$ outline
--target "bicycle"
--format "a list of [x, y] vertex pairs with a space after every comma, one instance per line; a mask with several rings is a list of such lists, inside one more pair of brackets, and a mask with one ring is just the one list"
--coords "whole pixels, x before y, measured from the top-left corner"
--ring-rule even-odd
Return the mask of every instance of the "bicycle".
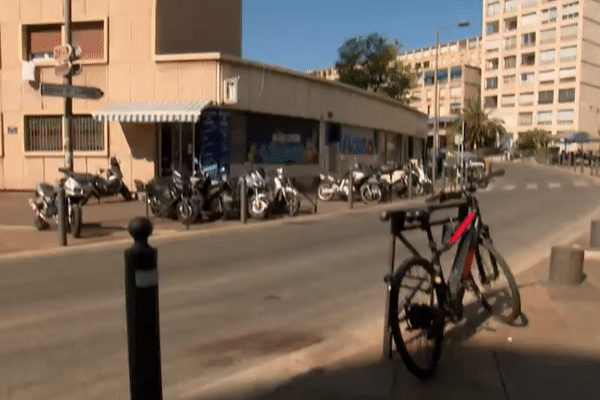
[[[390, 250], [390, 272], [383, 278], [388, 287], [388, 297], [386, 303], [385, 325], [383, 351], [389, 359], [392, 355], [392, 338], [399, 353], [408, 370], [419, 379], [426, 380], [433, 376], [440, 358], [446, 320], [455, 323], [463, 319], [463, 298], [466, 290], [472, 291], [485, 309], [508, 324], [513, 324], [521, 314], [520, 294], [516, 281], [507, 263], [493, 245], [488, 226], [483, 223], [475, 193], [479, 182], [472, 178], [460, 191], [441, 193], [426, 199], [427, 204], [439, 200], [439, 204], [433, 204], [384, 212], [379, 219], [390, 222], [392, 239]], [[432, 255], [430, 259], [424, 258], [403, 235], [404, 231], [416, 229], [426, 230], [429, 248]], [[457, 242], [458, 246], [451, 270], [445, 280], [440, 261], [441, 255], [450, 249]], [[394, 271], [396, 243], [398, 238], [414, 256], [407, 259]], [[427, 355], [422, 350], [411, 356], [408, 347], [417, 339], [433, 346]], [[458, 208], [458, 216], [433, 220], [430, 215], [433, 211]], [[442, 241], [440, 250], [434, 238], [431, 227], [442, 224]], [[488, 180], [495, 176], [505, 175], [501, 169], [482, 178]], [[425, 294], [425, 300], [420, 303], [412, 300], [420, 293]], [[401, 289], [409, 289], [410, 293], [401, 299], [400, 293]], [[496, 283], [505, 285], [499, 289], [490, 287]], [[411, 280], [416, 280], [417, 288], [410, 287]], [[425, 359], [423, 364], [417, 363], [419, 357]], [[408, 326], [403, 330], [400, 324], [405, 322]], [[472, 269], [474, 258], [477, 265], [477, 269]], [[507, 280], [505, 284], [499, 281], [501, 277]], [[424, 276], [414, 275], [420, 271]], [[412, 332], [416, 332], [415, 337], [410, 337]], [[510, 299], [513, 305], [506, 305]]]

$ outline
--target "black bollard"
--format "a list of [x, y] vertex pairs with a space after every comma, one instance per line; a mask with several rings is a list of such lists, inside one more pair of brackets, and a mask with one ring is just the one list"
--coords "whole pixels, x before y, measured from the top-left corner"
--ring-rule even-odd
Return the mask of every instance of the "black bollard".
[[160, 351], [159, 316], [157, 250], [148, 245], [148, 238], [152, 232], [152, 223], [145, 217], [136, 217], [129, 222], [128, 231], [134, 239], [134, 245], [125, 251], [125, 285], [126, 309], [130, 387], [130, 400], [162, 400], [161, 364]]
[[241, 220], [244, 225], [247, 221], [247, 194], [246, 175], [244, 174], [241, 179], [240, 184], [240, 206]]
[[413, 178], [412, 167], [413, 169], [412, 163], [409, 163], [408, 176], [408, 193], [409, 199], [412, 199], [413, 195], [413, 189], [412, 191], [413, 183]]
[[60, 179], [58, 182], [58, 191], [57, 195], [58, 209], [58, 227], [59, 243], [62, 247], [67, 245], [67, 220], [66, 203], [64, 183], [64, 179]]

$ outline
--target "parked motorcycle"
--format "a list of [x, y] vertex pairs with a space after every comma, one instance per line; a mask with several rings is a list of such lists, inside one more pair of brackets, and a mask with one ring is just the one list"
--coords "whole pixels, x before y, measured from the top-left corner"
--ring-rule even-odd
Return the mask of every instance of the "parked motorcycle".
[[412, 179], [413, 190], [413, 194], [418, 196], [431, 193], [433, 190], [433, 185], [431, 180], [424, 170], [421, 164], [415, 166], [413, 165], [411, 170], [412, 172], [410, 179]]
[[244, 176], [246, 177], [239, 179], [246, 179], [248, 208], [249, 215], [253, 218], [258, 219], [263, 219], [267, 217], [268, 211], [272, 201], [272, 197], [269, 192], [269, 188], [267, 186], [266, 174], [263, 168], [259, 168]]
[[[347, 199], [349, 195], [348, 184], [348, 173], [336, 176], [331, 174], [319, 174], [321, 182], [318, 187], [318, 196], [321, 201], [330, 201], [337, 197], [342, 197]], [[365, 181], [373, 174], [372, 168], [356, 163], [350, 171], [352, 178], [352, 188], [353, 194], [360, 193], [360, 188]]]
[[405, 169], [401, 166], [393, 166], [383, 165], [380, 170], [381, 173], [380, 178], [382, 185], [384, 196], [387, 198], [395, 196], [400, 198], [406, 195], [408, 190], [408, 175]]
[[225, 167], [220, 168], [220, 181], [213, 181], [208, 171], [217, 167], [215, 165], [199, 170], [196, 175], [198, 176], [192, 178], [193, 185], [195, 196], [200, 196], [202, 205], [200, 209], [200, 216], [212, 220], [220, 218], [227, 219], [239, 217], [239, 191], [230, 183]]
[[[109, 196], [113, 196], [119, 194], [127, 201], [132, 200], [132, 194], [123, 181], [123, 175], [118, 161], [115, 157], [111, 157], [109, 163], [109, 168], [105, 171], [104, 169], [100, 169], [100, 174], [97, 175], [93, 185], [94, 189], [92, 193], [98, 200], [102, 197]], [[101, 175], [105, 173], [105, 176]]]
[[292, 184], [290, 179], [286, 175], [284, 169], [280, 167], [276, 171], [276, 175], [273, 179], [274, 188], [273, 189], [273, 200], [272, 205], [273, 209], [282, 212], [288, 212], [293, 216], [298, 214], [301, 206], [300, 193]]
[[[73, 237], [80, 238], [82, 223], [82, 207], [92, 194], [95, 176], [91, 174], [70, 172], [64, 168], [57, 169], [66, 176], [64, 183], [66, 205], [67, 221], [66, 227]], [[49, 228], [51, 223], [58, 224], [58, 190], [50, 184], [44, 183], [38, 183], [36, 186], [36, 197], [33, 199], [29, 199], [29, 203], [34, 213], [34, 217], [33, 221], [34, 225], [39, 231], [44, 230]]]

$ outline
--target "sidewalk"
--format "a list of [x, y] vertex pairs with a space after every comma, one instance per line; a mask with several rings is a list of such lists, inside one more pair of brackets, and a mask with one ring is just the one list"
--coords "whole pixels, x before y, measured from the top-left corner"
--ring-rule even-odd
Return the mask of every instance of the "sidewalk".
[[[528, 323], [523, 327], [508, 327], [483, 315], [478, 304], [465, 308], [470, 322], [460, 326], [450, 327], [437, 374], [431, 381], [422, 382], [411, 376], [400, 359], [384, 360], [381, 356], [381, 334], [382, 322], [360, 334], [359, 351], [330, 363], [326, 351], [316, 356], [290, 355], [269, 366], [242, 374], [205, 390], [182, 389], [173, 398], [194, 400], [215, 399], [239, 400], [352, 399], [430, 399], [443, 397], [449, 399], [524, 399], [600, 399], [600, 282], [600, 251], [586, 250], [584, 267], [587, 278], [581, 285], [570, 287], [547, 283], [549, 259], [545, 259], [516, 277], [519, 284], [523, 307]], [[356, 346], [351, 337], [347, 344], [349, 349]], [[588, 238], [583, 236], [577, 242], [584, 245]]]

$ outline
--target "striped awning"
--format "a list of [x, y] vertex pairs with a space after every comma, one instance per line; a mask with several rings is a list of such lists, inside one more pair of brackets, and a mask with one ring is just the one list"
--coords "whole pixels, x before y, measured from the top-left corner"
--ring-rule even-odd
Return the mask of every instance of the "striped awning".
[[142, 123], [173, 122], [197, 122], [201, 114], [202, 110], [211, 105], [211, 101], [197, 100], [199, 101], [173, 102], [133, 103], [109, 103], [102, 108], [93, 112], [92, 115], [95, 119], [101, 122]]

